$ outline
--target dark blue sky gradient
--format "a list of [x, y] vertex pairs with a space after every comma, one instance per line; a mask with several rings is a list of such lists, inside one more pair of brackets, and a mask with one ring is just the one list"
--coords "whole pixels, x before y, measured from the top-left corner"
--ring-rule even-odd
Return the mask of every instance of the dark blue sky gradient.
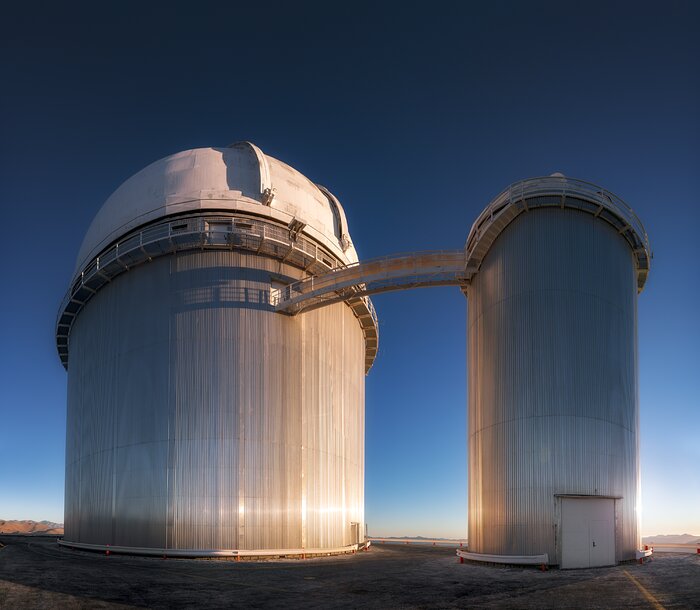
[[[700, 323], [698, 171], [700, 167], [700, 12], [694, 2], [547, 2], [303, 3], [207, 3], [146, 3], [47, 5], [25, 3], [4, 13], [1, 27], [0, 196], [3, 217], [0, 382], [0, 517], [62, 520], [66, 376], [57, 358], [53, 335], [56, 310], [69, 281], [82, 237], [100, 205], [120, 183], [152, 161], [181, 150], [247, 139], [331, 189], [345, 206], [354, 243], [363, 259], [399, 251], [461, 247], [476, 216], [495, 194], [515, 180], [557, 171], [604, 185], [630, 203], [647, 227], [655, 255], [648, 284], [639, 301], [642, 478], [645, 533], [700, 533], [700, 444]], [[366, 518], [372, 534], [464, 536], [466, 527], [465, 300], [457, 288], [441, 288], [382, 295], [374, 299], [381, 322], [380, 355], [367, 380]]]

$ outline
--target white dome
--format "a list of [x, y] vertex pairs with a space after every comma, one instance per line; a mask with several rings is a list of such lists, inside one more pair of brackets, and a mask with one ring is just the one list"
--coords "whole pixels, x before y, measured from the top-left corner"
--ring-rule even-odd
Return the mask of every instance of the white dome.
[[184, 151], [164, 158], [151, 164], [124, 182], [105, 202], [90, 225], [78, 254], [76, 274], [105, 248], [135, 228], [166, 216], [200, 210], [238, 211], [265, 217], [288, 224], [294, 218], [306, 224], [302, 232], [330, 249], [344, 263], [357, 262], [357, 255], [349, 240], [344, 210], [333, 195], [281, 161], [265, 155], [252, 143], [240, 142], [225, 148], [202, 148]]

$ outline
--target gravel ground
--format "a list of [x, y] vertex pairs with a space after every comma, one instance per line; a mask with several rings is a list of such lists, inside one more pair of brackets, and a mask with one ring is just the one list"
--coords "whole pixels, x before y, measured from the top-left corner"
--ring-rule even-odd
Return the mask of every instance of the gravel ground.
[[452, 548], [410, 545], [377, 545], [367, 552], [340, 557], [252, 562], [143, 558], [72, 551], [58, 546], [52, 537], [0, 536], [0, 600], [0, 608], [298, 608], [537, 608], [700, 608], [700, 555], [660, 554], [644, 565], [628, 564], [615, 567], [567, 571], [483, 566], [469, 563], [460, 564]]

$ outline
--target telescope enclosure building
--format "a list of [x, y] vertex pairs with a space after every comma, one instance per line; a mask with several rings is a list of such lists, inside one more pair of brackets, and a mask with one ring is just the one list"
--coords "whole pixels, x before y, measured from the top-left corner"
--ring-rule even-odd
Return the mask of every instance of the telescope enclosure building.
[[334, 305], [296, 317], [276, 313], [270, 302], [271, 290], [357, 260], [341, 205], [329, 191], [245, 141], [226, 148], [192, 149], [157, 161], [123, 183], [98, 212], [82, 244], [72, 285], [58, 314], [57, 337], [59, 353], [68, 371], [65, 545], [171, 555], [252, 555], [346, 551], [364, 544], [364, 378], [377, 350], [377, 320], [368, 297]]
[[645, 230], [630, 208], [616, 196], [588, 183], [557, 175], [515, 183], [495, 199], [473, 224], [467, 244], [468, 356], [468, 548], [476, 556], [494, 556], [502, 562], [540, 555], [540, 562], [569, 567], [587, 567], [634, 559], [640, 546], [639, 421], [637, 337], [637, 295], [644, 285], [651, 255]]

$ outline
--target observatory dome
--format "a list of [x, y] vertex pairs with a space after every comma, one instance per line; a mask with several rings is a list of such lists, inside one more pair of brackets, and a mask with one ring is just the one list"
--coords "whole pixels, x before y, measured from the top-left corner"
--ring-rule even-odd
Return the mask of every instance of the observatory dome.
[[287, 224], [295, 220], [305, 225], [301, 232], [328, 247], [343, 263], [357, 262], [357, 255], [350, 241], [344, 212], [338, 200], [325, 188], [312, 182], [299, 172], [282, 162], [265, 154], [250, 142], [239, 142], [225, 148], [199, 148], [173, 154], [151, 164], [128, 179], [110, 196], [98, 212], [87, 232], [79, 252], [76, 267], [76, 274], [105, 248], [132, 230], [164, 217], [203, 210], [218, 211], [235, 211], [266, 218]]
[[299, 316], [278, 307], [284, 295], [298, 295], [300, 284], [357, 261], [341, 205], [329, 191], [245, 141], [228, 147], [186, 150], [155, 162], [125, 181], [99, 209], [79, 251], [76, 274], [61, 304], [56, 327], [57, 352], [68, 372], [66, 444], [65, 542], [78, 548], [169, 556], [254, 556], [353, 552], [364, 546], [364, 377], [377, 354], [377, 318], [368, 296], [352, 294]]

